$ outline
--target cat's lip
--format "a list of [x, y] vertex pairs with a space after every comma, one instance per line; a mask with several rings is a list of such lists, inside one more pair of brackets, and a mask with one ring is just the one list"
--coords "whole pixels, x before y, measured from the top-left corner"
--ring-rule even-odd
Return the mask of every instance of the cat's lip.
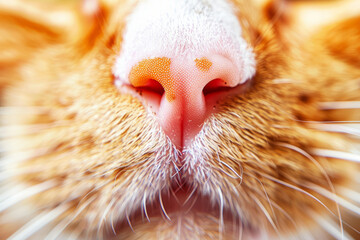
[[181, 185], [183, 186], [178, 186], [176, 190], [167, 190], [160, 193], [158, 198], [151, 202], [148, 202], [127, 216], [126, 219], [122, 219], [117, 222], [115, 226], [116, 232], [124, 231], [126, 228], [136, 232], [137, 228], [145, 224], [162, 224], [165, 222], [178, 224], [178, 222], [188, 218], [192, 219], [196, 218], [200, 221], [205, 218], [207, 219], [211, 218], [216, 224], [213, 225], [220, 226], [223, 222], [227, 229], [230, 225], [230, 231], [235, 232], [241, 229], [243, 237], [250, 240], [266, 239], [261, 231], [257, 228], [246, 222], [237, 214], [231, 211], [225, 207], [221, 207], [219, 203], [210, 198], [209, 196], [201, 194], [195, 189], [187, 185]]

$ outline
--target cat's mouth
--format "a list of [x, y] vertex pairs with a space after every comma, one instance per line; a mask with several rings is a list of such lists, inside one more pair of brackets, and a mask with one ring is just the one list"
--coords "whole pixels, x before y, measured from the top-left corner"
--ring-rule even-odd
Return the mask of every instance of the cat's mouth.
[[183, 225], [191, 219], [192, 224], [199, 224], [200, 228], [206, 222], [210, 221], [212, 226], [220, 232], [225, 231], [235, 235], [239, 236], [240, 232], [245, 239], [264, 239], [264, 237], [259, 229], [246, 221], [239, 214], [232, 211], [208, 195], [201, 194], [198, 189], [186, 184], [179, 185], [176, 182], [177, 186], [173, 186], [169, 189], [160, 193], [157, 198], [150, 202], [146, 202], [135, 211], [125, 217], [127, 218], [118, 221], [112, 226], [112, 230], [107, 233], [109, 238], [114, 237], [118, 233], [123, 231], [130, 230], [135, 232], [148, 224], [156, 228], [157, 225], [176, 226], [176, 228], [183, 228]]

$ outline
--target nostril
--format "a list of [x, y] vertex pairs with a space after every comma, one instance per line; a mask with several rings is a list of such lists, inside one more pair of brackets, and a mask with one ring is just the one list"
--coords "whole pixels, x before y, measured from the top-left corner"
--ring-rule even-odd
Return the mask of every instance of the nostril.
[[171, 59], [164, 57], [162, 58], [157, 58], [145, 59], [141, 61], [132, 68], [129, 74], [129, 81], [132, 86], [137, 90], [147, 90], [143, 92], [150, 93], [150, 96], [157, 98], [165, 94], [167, 99], [170, 101], [174, 99], [174, 83], [172, 77], [170, 73], [170, 69]]
[[204, 96], [208, 95], [212, 93], [218, 92], [222, 92], [230, 90], [233, 87], [229, 86], [228, 82], [218, 78], [216, 79], [214, 79], [208, 83], [206, 85], [203, 89], [203, 94]]
[[148, 79], [143, 85], [138, 87], [133, 87], [138, 91], [142, 92], [144, 91], [157, 94], [157, 95], [162, 96], [165, 92], [165, 91], [162, 85], [157, 81], [153, 79]]

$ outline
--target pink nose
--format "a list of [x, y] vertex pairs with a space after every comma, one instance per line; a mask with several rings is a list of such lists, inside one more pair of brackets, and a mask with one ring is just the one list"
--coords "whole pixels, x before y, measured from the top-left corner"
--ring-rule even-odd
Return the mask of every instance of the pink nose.
[[217, 101], [231, 93], [233, 91], [227, 91], [240, 84], [240, 72], [228, 58], [220, 55], [213, 55], [190, 60], [178, 59], [171, 59], [164, 57], [145, 59], [137, 63], [131, 70], [129, 76], [130, 83], [141, 92], [142, 97], [147, 101], [157, 115], [158, 120], [164, 131], [176, 146], [180, 148], [188, 146], [201, 129], [204, 122], [210, 115], [216, 111], [215, 105]]

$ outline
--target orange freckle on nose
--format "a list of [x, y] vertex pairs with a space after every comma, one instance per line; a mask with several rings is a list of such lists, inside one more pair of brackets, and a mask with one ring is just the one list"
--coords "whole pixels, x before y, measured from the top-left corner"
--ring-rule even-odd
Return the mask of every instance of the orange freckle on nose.
[[174, 81], [170, 73], [170, 69], [171, 59], [164, 57], [160, 58], [146, 59], [141, 61], [131, 69], [129, 76], [129, 80], [131, 84], [135, 87], [146, 87], [150, 80], [154, 80], [161, 84], [165, 91], [166, 99], [170, 102], [175, 99], [175, 90]]
[[196, 67], [201, 71], [205, 72], [209, 71], [210, 67], [212, 66], [212, 62], [210, 61], [206, 58], [202, 58], [200, 59], [196, 59], [194, 60], [196, 64]]

